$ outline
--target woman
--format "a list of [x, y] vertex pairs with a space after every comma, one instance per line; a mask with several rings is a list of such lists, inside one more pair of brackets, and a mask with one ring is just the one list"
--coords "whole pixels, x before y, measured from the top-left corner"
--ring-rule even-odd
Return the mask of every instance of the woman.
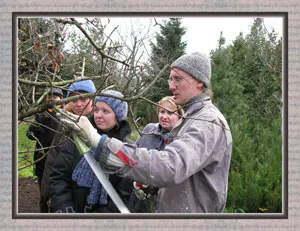
[[[109, 197], [83, 157], [79, 153], [73, 142], [67, 142], [65, 146], [61, 148], [60, 152], [53, 167], [53, 171], [50, 177], [49, 189], [50, 201], [50, 211], [66, 213], [101, 212], [107, 213], [118, 212], [117, 208]], [[112, 97], [98, 96], [94, 99], [94, 106], [93, 114], [89, 119], [100, 135], [106, 134], [109, 137], [118, 139], [122, 141], [128, 141], [126, 137], [131, 133], [131, 129], [126, 119], [128, 111], [128, 107], [127, 102]], [[132, 180], [125, 178], [121, 178], [116, 175], [109, 175], [109, 179], [113, 186], [116, 190], [125, 204], [129, 199], [132, 189]], [[119, 92], [112, 90], [103, 91], [103, 93], [121, 98], [124, 96]]]
[[[138, 147], [144, 147], [150, 149], [163, 150], [167, 142], [168, 144], [168, 135], [177, 122], [184, 113], [182, 108], [175, 104], [173, 97], [168, 96], [161, 99], [158, 104], [157, 110], [159, 123], [151, 123], [146, 125], [142, 132], [142, 136], [138, 139], [136, 143]], [[135, 193], [132, 193], [130, 200], [129, 205], [131, 211], [136, 213], [141, 212], [151, 212], [156, 200], [157, 188], [139, 183], [134, 182]]]

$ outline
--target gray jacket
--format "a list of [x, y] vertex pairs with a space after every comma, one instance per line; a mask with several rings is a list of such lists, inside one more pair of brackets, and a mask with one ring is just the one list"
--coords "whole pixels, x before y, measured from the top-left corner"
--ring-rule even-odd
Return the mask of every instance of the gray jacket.
[[[141, 136], [137, 139], [136, 144], [139, 147], [143, 147], [149, 149], [153, 149], [160, 150], [164, 149], [165, 145], [165, 141], [166, 143], [168, 140], [167, 133], [163, 133], [162, 127], [161, 127], [159, 123], [150, 123], [146, 125], [142, 132], [142, 136]], [[166, 134], [166, 136], [163, 135]]]
[[175, 127], [172, 129], [169, 135], [169, 142], [163, 151], [152, 150], [148, 150], [144, 148], [138, 148], [134, 145], [130, 144], [125, 144], [115, 139], [111, 139], [107, 144], [103, 151], [109, 151], [116, 152], [120, 150], [137, 164], [133, 167], [126, 166], [119, 170], [120, 173], [137, 181], [160, 187], [159, 194], [157, 213], [219, 213], [224, 210], [227, 196], [228, 176], [230, 164], [232, 147], [232, 140], [231, 133], [225, 118], [213, 104], [208, 95], [202, 94], [190, 102], [189, 108], [185, 108], [186, 112], [183, 119], [179, 120]]
[[[160, 124], [158, 123], [150, 123], [145, 126], [145, 127], [142, 132], [142, 136], [140, 136], [136, 142], [137, 147], [141, 148], [141, 147], [149, 149], [163, 150], [168, 139], [168, 132], [164, 132]], [[158, 188], [154, 187], [150, 185], [146, 190], [146, 192], [150, 194], [150, 198], [143, 200], [139, 199], [136, 195], [134, 190], [127, 205], [131, 212], [136, 213], [144, 213], [152, 211], [155, 211], [157, 199], [157, 194]]]

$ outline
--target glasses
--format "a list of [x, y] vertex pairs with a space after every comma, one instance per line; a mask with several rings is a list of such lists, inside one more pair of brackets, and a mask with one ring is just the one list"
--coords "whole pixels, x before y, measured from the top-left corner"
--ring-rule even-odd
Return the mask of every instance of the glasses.
[[191, 84], [186, 78], [180, 77], [175, 77], [172, 79], [168, 79], [168, 84], [171, 85], [172, 81], [175, 86], [180, 86], [183, 80], [185, 80], [190, 84]]

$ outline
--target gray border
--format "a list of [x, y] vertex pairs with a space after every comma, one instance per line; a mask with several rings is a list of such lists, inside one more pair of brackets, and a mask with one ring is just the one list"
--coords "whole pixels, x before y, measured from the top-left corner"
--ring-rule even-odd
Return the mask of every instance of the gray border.
[[[12, 31], [12, 84], [13, 88], [12, 97], [12, 105], [14, 105], [12, 113], [12, 127], [13, 131], [12, 138], [12, 149], [13, 153], [12, 164], [12, 178], [13, 182], [12, 187], [13, 194], [12, 207], [12, 219], [26, 219], [39, 218], [43, 219], [47, 218], [54, 219], [90, 219], [101, 218], [105, 219], [109, 218], [116, 219], [138, 219], [142, 218], [153, 219], [288, 219], [288, 78], [288, 12], [190, 12], [186, 13], [176, 12], [158, 12], [154, 13], [132, 12], [80, 12], [76, 13], [64, 12], [55, 13], [45, 12], [12, 12], [12, 19], [13, 24]], [[183, 17], [187, 16], [200, 17], [219, 17], [223, 16], [232, 17], [266, 17], [268, 16], [283, 17], [283, 84], [282, 88], [283, 92], [283, 171], [283, 182], [282, 186], [283, 190], [283, 202], [282, 207], [283, 213], [269, 214], [265, 213], [245, 214], [61, 214], [17, 213], [17, 172], [16, 168], [17, 158], [17, 76], [17, 58], [16, 54], [17, 48], [16, 43], [17, 29], [17, 18], [20, 17], [71, 17], [96, 16], [100, 17], [117, 16], [124, 16], [141, 17], [145, 16], [168, 17]]]

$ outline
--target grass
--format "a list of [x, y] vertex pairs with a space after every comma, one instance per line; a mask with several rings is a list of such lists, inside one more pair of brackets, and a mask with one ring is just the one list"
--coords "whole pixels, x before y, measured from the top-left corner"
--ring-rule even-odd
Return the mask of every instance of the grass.
[[[36, 177], [33, 172], [33, 165], [31, 164], [33, 161], [33, 152], [35, 148], [35, 144], [36, 142], [27, 138], [26, 133], [27, 130], [29, 126], [29, 124], [25, 123], [21, 123], [18, 127], [18, 164], [17, 169], [19, 169], [23, 167], [24, 166], [31, 165], [19, 171], [18, 172], [18, 176], [27, 178], [30, 177], [36, 178]], [[139, 135], [137, 131], [134, 128], [133, 130], [129, 137], [128, 138], [133, 141], [136, 141]]]
[[29, 166], [21, 170], [18, 170], [18, 176], [23, 177], [31, 177], [36, 178], [36, 177], [33, 173], [33, 165], [31, 164], [33, 161], [33, 152], [35, 148], [35, 141], [33, 141], [27, 138], [26, 134], [27, 128], [28, 130], [29, 125], [25, 123], [21, 123], [18, 127], [18, 164], [17, 169], [19, 169], [25, 166]]

